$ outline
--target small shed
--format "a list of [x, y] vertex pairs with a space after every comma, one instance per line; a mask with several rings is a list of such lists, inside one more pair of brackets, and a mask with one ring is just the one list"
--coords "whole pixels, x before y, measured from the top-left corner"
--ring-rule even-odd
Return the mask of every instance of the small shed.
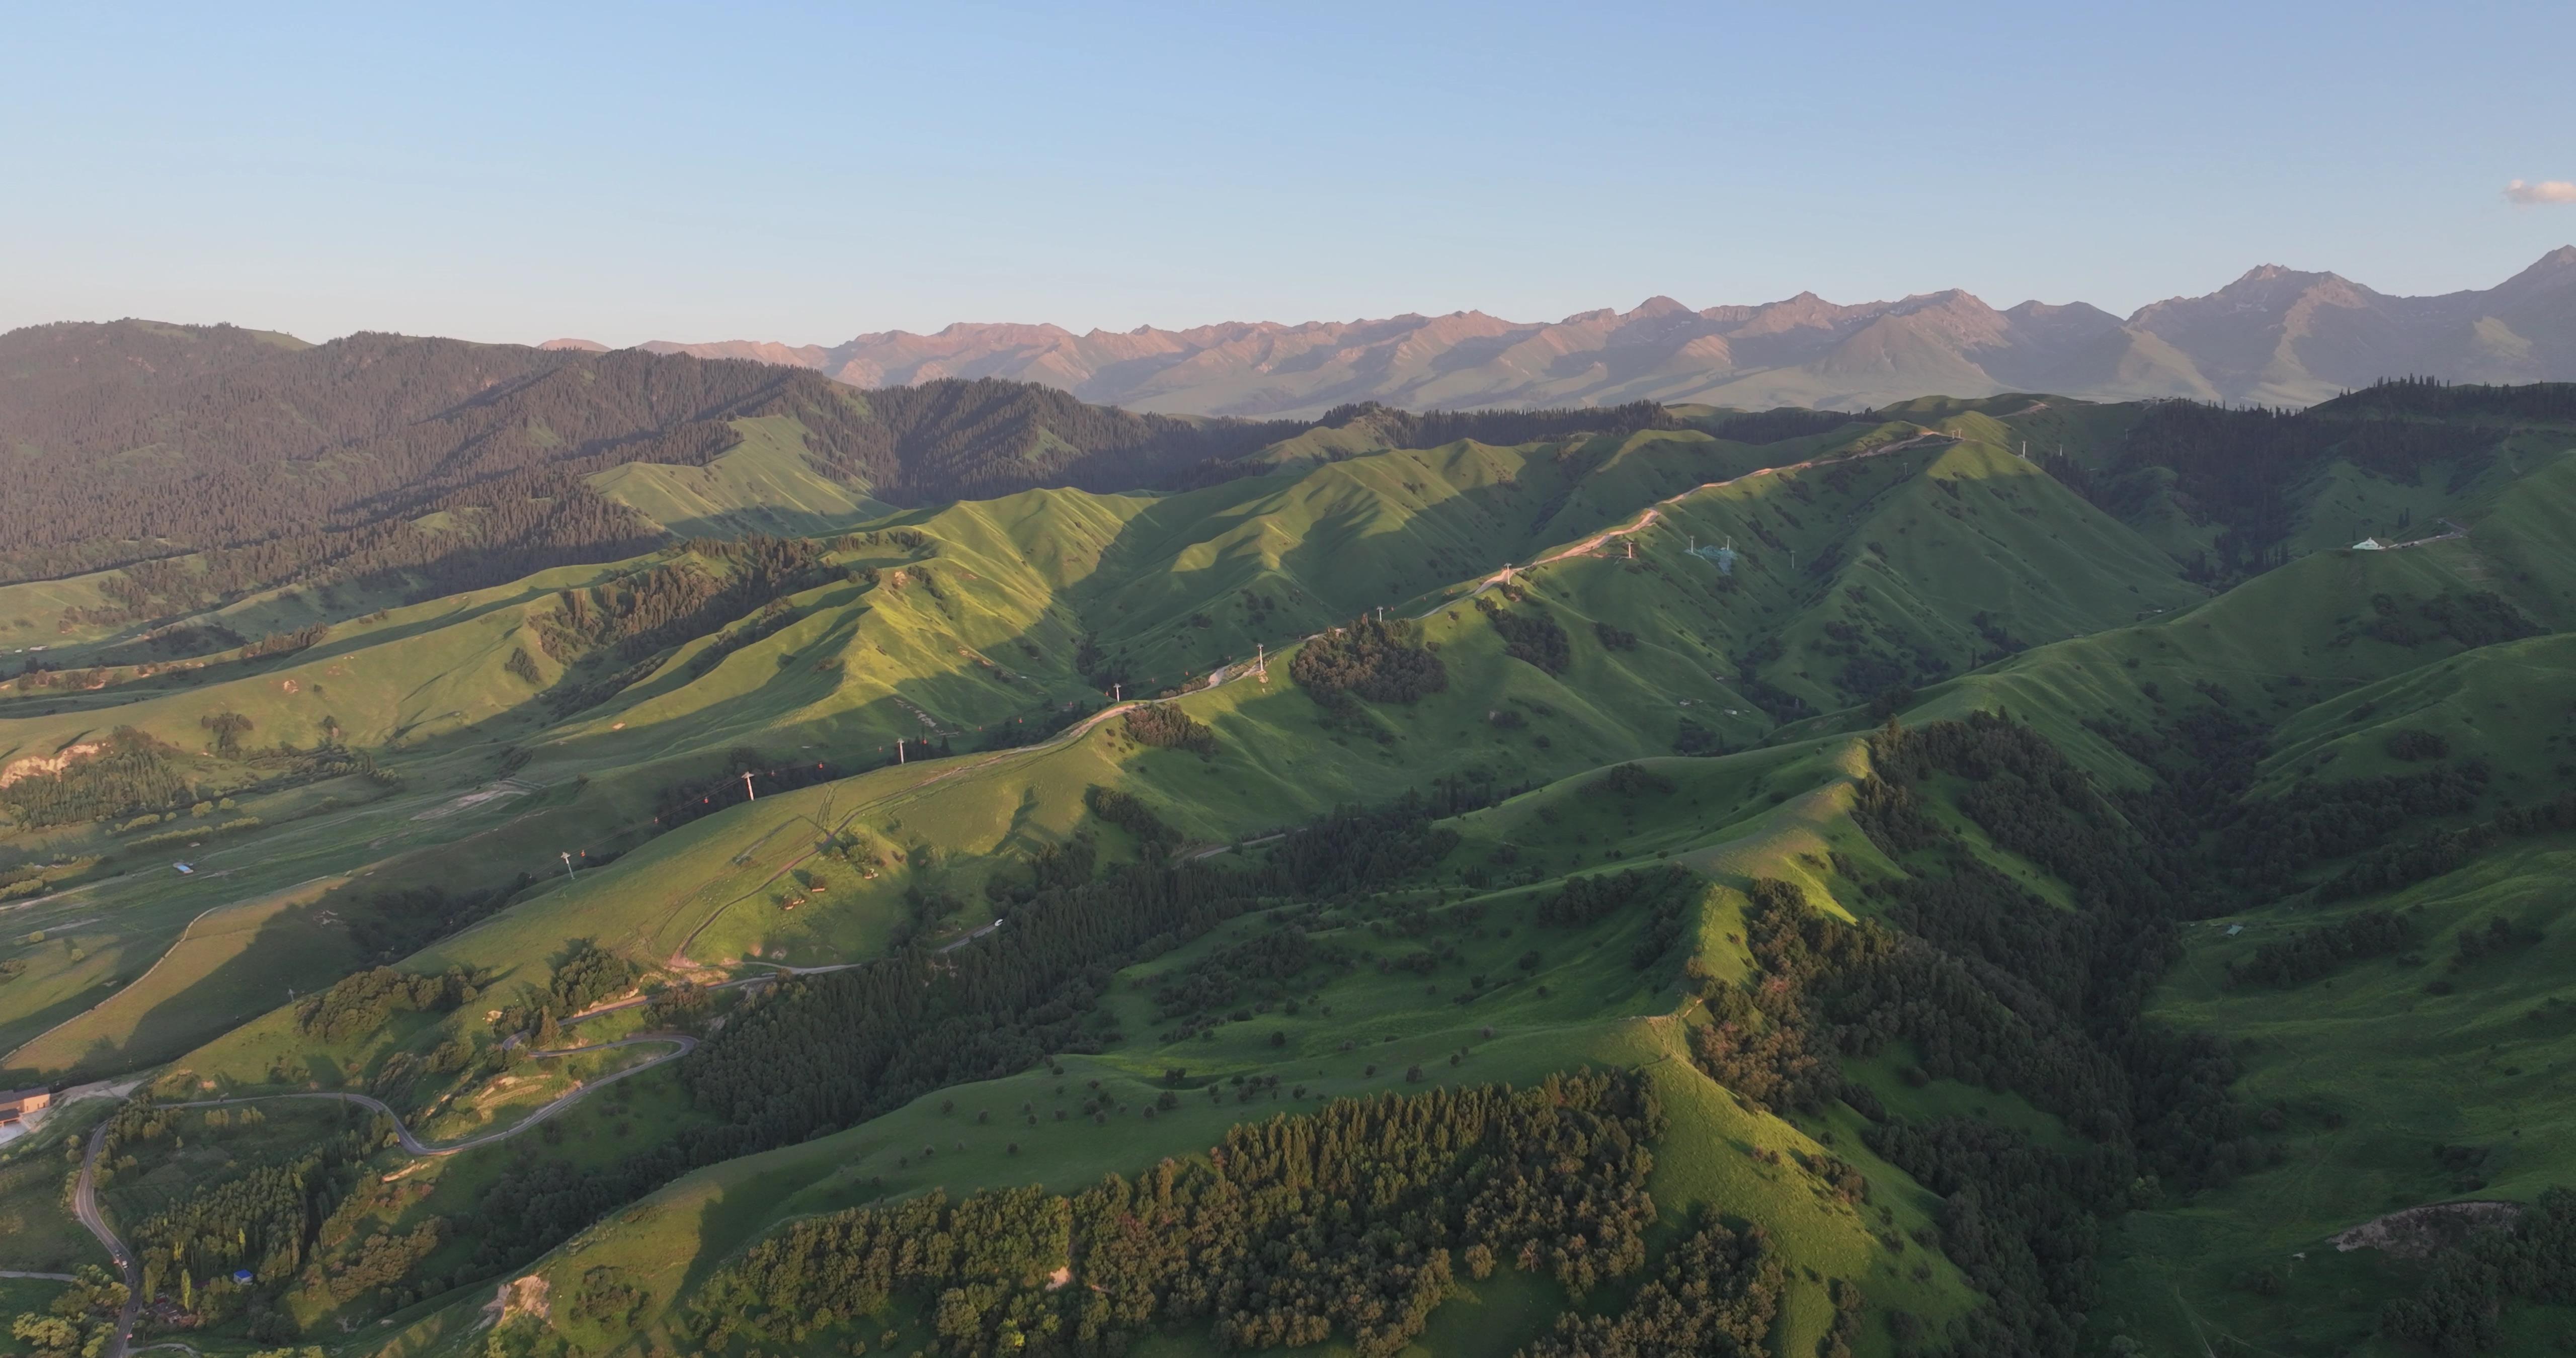
[[0, 1092], [0, 1126], [22, 1121], [27, 1117], [50, 1106], [51, 1090], [41, 1087]]

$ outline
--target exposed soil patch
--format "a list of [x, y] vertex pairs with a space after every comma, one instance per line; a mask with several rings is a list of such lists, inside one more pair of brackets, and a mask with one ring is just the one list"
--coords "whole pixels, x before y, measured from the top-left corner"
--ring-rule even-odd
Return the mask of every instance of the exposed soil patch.
[[2396, 1258], [2419, 1259], [2462, 1243], [2479, 1230], [2494, 1226], [2508, 1226], [2517, 1221], [2523, 1210], [2521, 1203], [2478, 1201], [2437, 1204], [2402, 1210], [2345, 1230], [2330, 1239], [2339, 1253], [2364, 1248], [2378, 1249]]

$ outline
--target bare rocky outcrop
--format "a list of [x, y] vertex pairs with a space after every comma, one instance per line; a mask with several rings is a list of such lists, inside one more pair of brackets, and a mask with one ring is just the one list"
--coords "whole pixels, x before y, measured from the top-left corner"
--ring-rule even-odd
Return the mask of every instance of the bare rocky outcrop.
[[2397, 1258], [2420, 1259], [2460, 1244], [2479, 1231], [2491, 1227], [2513, 1225], [2524, 1210], [2520, 1203], [2488, 1201], [2470, 1201], [2427, 1205], [2394, 1212], [2353, 1227], [2333, 1236], [2330, 1241], [2340, 1253], [2365, 1248], [2378, 1250]]
[[104, 747], [96, 743], [79, 743], [67, 747], [53, 756], [28, 756], [0, 766], [0, 789], [26, 779], [59, 775], [74, 763], [98, 753]]

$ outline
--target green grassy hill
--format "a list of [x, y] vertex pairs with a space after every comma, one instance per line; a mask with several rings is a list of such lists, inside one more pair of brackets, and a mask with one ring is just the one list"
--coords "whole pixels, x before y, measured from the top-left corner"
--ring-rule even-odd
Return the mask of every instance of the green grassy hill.
[[[2403, 1351], [2380, 1307], [2452, 1275], [2328, 1238], [2389, 1211], [2467, 1198], [2528, 1202], [2576, 1177], [2554, 1133], [2559, 906], [2576, 783], [2574, 436], [2404, 395], [2277, 419], [2021, 396], [1917, 402], [1845, 423], [1698, 411], [1620, 431], [1386, 447], [1443, 419], [1361, 411], [1166, 493], [1048, 488], [899, 511], [811, 472], [790, 422], [743, 418], [733, 450], [699, 468], [626, 463], [592, 486], [696, 543], [393, 607], [279, 591], [228, 603], [229, 646], [153, 658], [126, 642], [0, 690], [0, 1083], [139, 1077], [159, 1099], [366, 1093], [432, 1142], [528, 1126], [502, 1144], [419, 1158], [333, 1104], [258, 1102], [268, 1122], [128, 1105], [112, 1133], [110, 1217], [196, 1287], [242, 1263], [256, 1281], [200, 1307], [200, 1346], [324, 1338], [354, 1353], [964, 1350], [1083, 1310], [1109, 1262], [1041, 1234], [1026, 1277], [898, 1286], [866, 1317], [768, 1332], [726, 1289], [769, 1242], [919, 1199], [1039, 1186], [1079, 1222], [1105, 1176], [1216, 1172], [1231, 1128], [1298, 1138], [1372, 1101], [1610, 1071], [1661, 1106], [1633, 1172], [1651, 1224], [1588, 1292], [1544, 1251], [1468, 1272], [1479, 1219], [1400, 1228], [1453, 1250], [1458, 1284], [1386, 1345], [1337, 1319], [1309, 1346], [1338, 1352], [1551, 1353], [1550, 1328], [1648, 1314], [1649, 1279], [1690, 1250], [1701, 1212], [1756, 1229], [1769, 1353]], [[172, 1233], [165, 1218], [312, 1152], [310, 1222]], [[0, 1153], [0, 1209], [72, 1241], [27, 1164], [61, 1165], [68, 1125]], [[1151, 1353], [1212, 1351], [1209, 1314], [1111, 1321]], [[2337, 543], [2354, 518], [2454, 535], [2388, 552]], [[1488, 1182], [1496, 1141], [1395, 1192]], [[703, 1045], [645, 1069], [658, 1047], [576, 1048], [677, 1028]], [[2506, 1298], [2508, 1338], [2539, 1334], [2555, 1313]]]

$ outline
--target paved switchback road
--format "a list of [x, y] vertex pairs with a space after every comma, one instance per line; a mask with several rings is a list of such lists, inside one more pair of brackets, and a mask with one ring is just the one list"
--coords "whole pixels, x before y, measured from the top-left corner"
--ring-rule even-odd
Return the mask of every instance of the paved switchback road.
[[[685, 1056], [699, 1045], [696, 1038], [682, 1034], [649, 1034], [589, 1045], [531, 1053], [531, 1059], [550, 1059], [631, 1046], [672, 1044], [674, 1051], [583, 1085], [544, 1105], [512, 1126], [441, 1146], [421, 1142], [388, 1105], [370, 1096], [354, 1093], [313, 1091], [181, 1102], [161, 1106], [176, 1108], [216, 1107], [288, 1099], [344, 1101], [373, 1110], [391, 1121], [402, 1149], [418, 1157], [442, 1157], [514, 1137], [543, 1124], [601, 1088]], [[97, 1198], [96, 1175], [110, 1123], [104, 1122], [92, 1131], [74, 1194], [74, 1211], [83, 1226], [106, 1248], [122, 1274], [129, 1295], [111, 1336], [96, 1358], [127, 1358], [131, 1335], [143, 1304], [141, 1281], [133, 1253], [106, 1221]]]
[[216, 1107], [252, 1102], [288, 1099], [341, 1101], [367, 1108], [391, 1120], [402, 1149], [416, 1156], [441, 1157], [518, 1136], [548, 1121], [599, 1089], [685, 1056], [699, 1045], [698, 1039], [682, 1034], [651, 1034], [583, 1046], [530, 1053], [530, 1059], [550, 1059], [612, 1049], [644, 1045], [675, 1044], [675, 1050], [654, 1059], [610, 1074], [574, 1089], [544, 1105], [511, 1126], [452, 1143], [437, 1145], [421, 1142], [388, 1105], [370, 1096], [348, 1092], [312, 1091], [181, 1102], [162, 1106], [177, 1108]]
[[79, 1221], [108, 1251], [122, 1276], [128, 1295], [106, 1344], [101, 1349], [97, 1358], [125, 1358], [130, 1336], [142, 1306], [140, 1273], [131, 1251], [108, 1225], [98, 1204], [95, 1175], [111, 1122], [102, 1122], [91, 1134], [75, 1190], [73, 1208]]

